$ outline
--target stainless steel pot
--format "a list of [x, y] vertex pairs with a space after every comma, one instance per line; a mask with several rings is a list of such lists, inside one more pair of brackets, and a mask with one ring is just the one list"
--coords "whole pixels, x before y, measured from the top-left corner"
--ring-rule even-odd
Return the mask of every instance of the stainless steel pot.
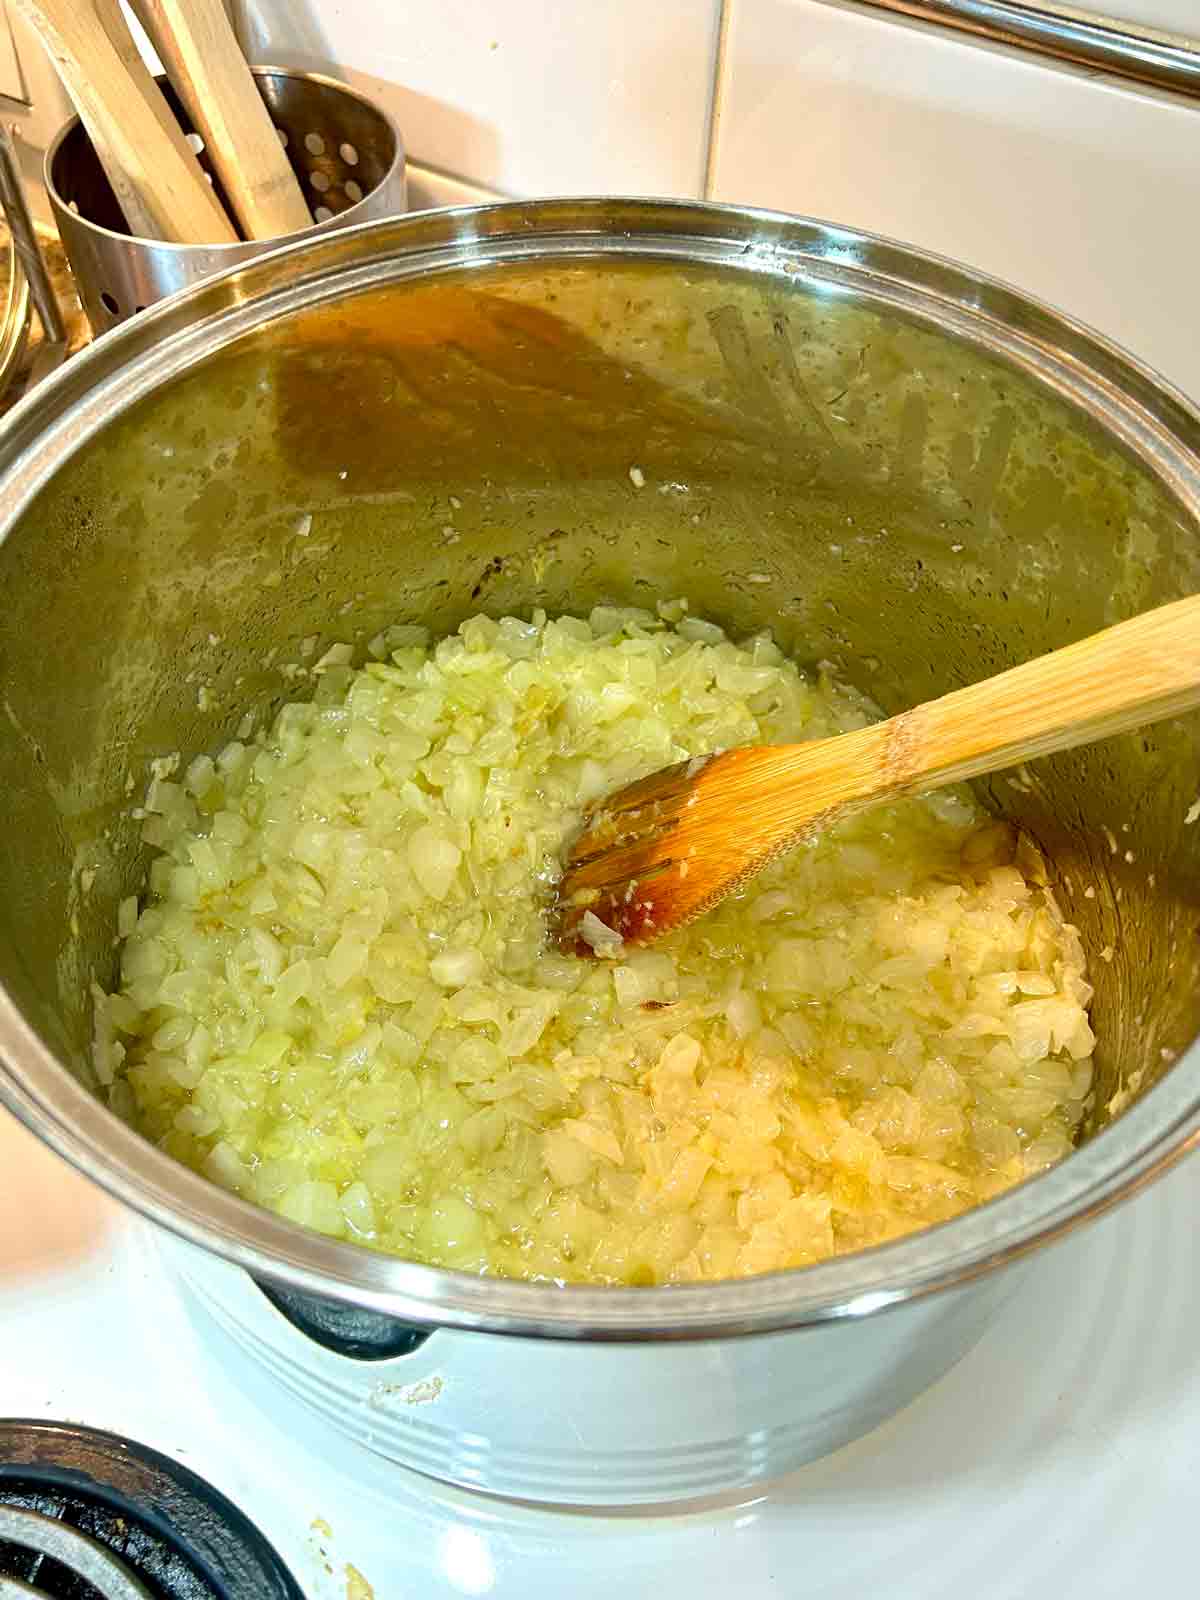
[[[488, 1489], [570, 1500], [655, 1499], [742, 1484], [830, 1449], [895, 1409], [966, 1349], [1014, 1278], [997, 1270], [1125, 1196], [1189, 1148], [1200, 1131], [1197, 974], [1200, 829], [1185, 822], [1200, 779], [1195, 717], [1049, 761], [982, 792], [1041, 841], [1054, 864], [1056, 891], [1092, 953], [1100, 1053], [1096, 1102], [1081, 1150], [1054, 1170], [947, 1225], [813, 1269], [704, 1287], [616, 1290], [547, 1287], [456, 1275], [382, 1257], [296, 1228], [183, 1171], [99, 1105], [88, 1060], [89, 980], [111, 975], [115, 906], [145, 870], [130, 812], [152, 756], [211, 748], [231, 736], [246, 706], [270, 707], [297, 693], [300, 640], [364, 639], [394, 619], [450, 628], [467, 613], [681, 594], [737, 631], [767, 624], [805, 660], [832, 659], [891, 711], [1200, 587], [1200, 418], [1163, 383], [1080, 326], [977, 274], [886, 241], [798, 219], [688, 204], [569, 200], [454, 212], [361, 227], [280, 250], [178, 296], [99, 342], [18, 408], [0, 436], [0, 698], [0, 979], [0, 1095], [45, 1141], [183, 1243], [189, 1276], [227, 1327], [332, 1421], [391, 1457]], [[439, 1330], [418, 1347], [393, 1321]]]

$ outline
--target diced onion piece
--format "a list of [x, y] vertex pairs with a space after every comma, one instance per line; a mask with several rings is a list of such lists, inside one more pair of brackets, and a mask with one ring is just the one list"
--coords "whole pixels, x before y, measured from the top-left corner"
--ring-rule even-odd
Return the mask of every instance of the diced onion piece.
[[418, 829], [409, 843], [408, 859], [418, 883], [424, 892], [435, 900], [443, 900], [449, 891], [461, 861], [461, 852], [454, 843], [442, 835], [430, 824]]
[[615, 959], [623, 953], [624, 943], [620, 935], [589, 910], [583, 914], [578, 927], [579, 937], [588, 944], [597, 956], [606, 959]]
[[482, 980], [486, 973], [486, 964], [478, 949], [461, 949], [446, 952], [434, 958], [430, 963], [430, 975], [436, 983], [445, 987], [458, 989], [468, 984]]

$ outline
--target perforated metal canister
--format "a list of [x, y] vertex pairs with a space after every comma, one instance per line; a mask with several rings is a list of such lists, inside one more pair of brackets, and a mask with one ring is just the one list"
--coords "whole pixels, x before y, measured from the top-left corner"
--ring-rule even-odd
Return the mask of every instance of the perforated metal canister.
[[[202, 246], [165, 243], [131, 236], [101, 165], [78, 117], [63, 128], [45, 154], [45, 182], [52, 210], [91, 326], [97, 335], [157, 301], [224, 268], [274, 248], [281, 238]], [[349, 86], [319, 74], [270, 66], [251, 68], [314, 217], [311, 229], [287, 237], [293, 239], [353, 223], [398, 215], [406, 210], [405, 154], [399, 129], [384, 111]], [[202, 168], [224, 201], [225, 196], [200, 137], [165, 79], [159, 83], [197, 153]]]

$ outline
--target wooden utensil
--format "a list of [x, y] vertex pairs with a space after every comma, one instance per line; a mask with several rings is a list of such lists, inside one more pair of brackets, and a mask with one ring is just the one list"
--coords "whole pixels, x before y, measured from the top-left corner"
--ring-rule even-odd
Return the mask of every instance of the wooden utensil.
[[207, 152], [247, 239], [263, 239], [279, 237], [312, 226], [313, 219], [226, 14], [222, 0], [130, 0], [192, 122], [205, 141]]
[[[93, 8], [125, 67], [135, 76], [145, 70], [156, 92], [148, 98], [157, 120], [171, 139], [182, 132], [175, 116], [158, 86], [150, 75], [124, 16], [119, 0], [92, 0]], [[201, 170], [201, 178], [206, 188], [211, 190]], [[195, 155], [188, 146], [189, 155]]]
[[766, 864], [813, 832], [885, 798], [928, 790], [1126, 731], [1200, 706], [1200, 595], [1140, 615], [1063, 649], [864, 729], [811, 743], [737, 748], [666, 768], [617, 792], [593, 810], [572, 849], [558, 890], [557, 935], [562, 947], [587, 955], [606, 942], [605, 928], [629, 943], [644, 944], [700, 916]]
[[20, 10], [36, 28], [76, 106], [132, 234], [166, 242], [205, 244], [234, 242], [237, 236], [157, 87], [134, 48], [117, 48], [91, 0], [16, 0]]

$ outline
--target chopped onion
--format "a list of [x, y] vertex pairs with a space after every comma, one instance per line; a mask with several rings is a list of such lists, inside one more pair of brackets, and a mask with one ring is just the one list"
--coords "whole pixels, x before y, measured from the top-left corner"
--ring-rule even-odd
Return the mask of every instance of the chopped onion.
[[214, 758], [156, 760], [140, 819], [156, 856], [144, 896], [120, 903], [121, 988], [110, 997], [93, 988], [93, 1071], [114, 1110], [211, 1179], [309, 1228], [436, 1265], [560, 1281], [675, 1282], [778, 1270], [877, 1243], [985, 1200], [1066, 1154], [1093, 1092], [1084, 950], [1009, 828], [979, 817], [963, 793], [897, 801], [826, 831], [698, 922], [645, 949], [629, 947], [590, 910], [579, 931], [601, 961], [575, 960], [547, 947], [546, 916], [564, 850], [586, 807], [609, 790], [674, 761], [702, 761], [719, 746], [823, 737], [868, 723], [875, 709], [827, 675], [809, 682], [764, 635], [740, 645], [678, 601], [652, 612], [600, 606], [588, 618], [471, 618], [448, 640], [404, 623], [375, 635], [357, 672], [348, 643], [333, 644], [315, 664], [315, 699], [284, 706], [271, 728], [232, 741]]

